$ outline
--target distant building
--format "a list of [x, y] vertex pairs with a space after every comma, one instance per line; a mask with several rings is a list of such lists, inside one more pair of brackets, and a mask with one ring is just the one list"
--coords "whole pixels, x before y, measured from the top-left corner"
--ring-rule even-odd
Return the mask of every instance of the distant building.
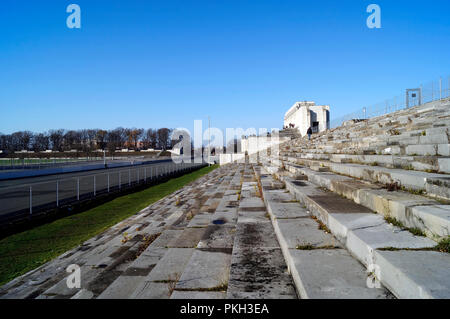
[[330, 125], [330, 113], [328, 105], [316, 105], [315, 102], [309, 101], [305, 101], [303, 102], [297, 102], [285, 113], [284, 122], [284, 128], [297, 128], [302, 136], [306, 135], [308, 128], [311, 127], [314, 133], [321, 132], [329, 129]]

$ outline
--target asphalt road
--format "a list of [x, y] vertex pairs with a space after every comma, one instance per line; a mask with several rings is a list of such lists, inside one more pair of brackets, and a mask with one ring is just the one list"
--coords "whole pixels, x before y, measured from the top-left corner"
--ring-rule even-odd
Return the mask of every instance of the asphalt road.
[[[124, 187], [135, 184], [139, 181], [142, 182], [146, 179], [153, 179], [162, 174], [182, 168], [181, 165], [177, 165], [169, 159], [167, 161], [127, 167], [113, 168], [90, 171], [42, 176], [10, 180], [0, 181], [0, 218], [4, 215], [26, 210], [30, 210], [30, 204], [35, 209], [44, 205], [60, 205], [65, 202], [92, 197], [103, 192]], [[187, 167], [195, 164], [183, 164]]]

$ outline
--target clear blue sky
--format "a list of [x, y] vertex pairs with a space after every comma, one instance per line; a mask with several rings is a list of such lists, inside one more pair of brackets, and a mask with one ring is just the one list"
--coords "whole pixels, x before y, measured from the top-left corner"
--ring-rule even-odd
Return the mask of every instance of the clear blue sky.
[[[54, 128], [79, 129], [83, 128], [150, 127], [192, 127], [195, 119], [207, 120], [209, 114], [214, 127], [281, 127], [284, 113], [295, 101], [310, 100], [330, 105], [333, 118], [396, 95], [406, 88], [450, 74], [450, 0], [413, 1], [397, 0], [375, 0], [369, 1], [347, 0], [318, 1], [264, 0], [209, 0], [113, 1], [91, 0], [49, 1], [1, 0], [0, 8], [0, 132], [7, 133], [19, 130], [43, 131]], [[82, 28], [78, 30], [66, 28], [66, 6], [72, 2], [80, 5], [82, 12]], [[382, 29], [368, 29], [366, 8], [369, 3], [378, 3], [382, 10]]]

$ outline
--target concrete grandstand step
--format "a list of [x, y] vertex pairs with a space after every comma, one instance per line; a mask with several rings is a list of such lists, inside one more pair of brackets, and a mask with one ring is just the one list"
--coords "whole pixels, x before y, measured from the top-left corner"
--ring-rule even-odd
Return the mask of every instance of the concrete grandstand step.
[[[294, 280], [298, 294], [303, 298], [352, 298], [359, 299], [368, 298], [372, 299], [379, 298], [389, 298], [393, 296], [383, 287], [373, 289], [367, 285], [368, 275], [365, 269], [342, 246], [337, 239], [324, 230], [319, 229], [320, 224], [314, 220], [307, 210], [299, 203], [294, 201], [294, 197], [278, 190], [263, 187], [263, 195], [285, 259]], [[270, 176], [260, 174], [263, 186], [267, 181], [272, 182]]]
[[[283, 158], [281, 161], [285, 164], [288, 162], [309, 167], [312, 165], [322, 165], [328, 167], [332, 172], [372, 182], [384, 184], [398, 184], [398, 186], [411, 190], [424, 192], [426, 191], [428, 195], [447, 200], [450, 200], [450, 189], [445, 185], [440, 185], [439, 182], [443, 183], [450, 179], [448, 175], [444, 174], [429, 173], [420, 171], [409, 170], [388, 168], [384, 167], [355, 164], [343, 164], [326, 161], [319, 161], [296, 158]], [[430, 187], [431, 181], [437, 181]]]
[[[265, 299], [269, 298], [284, 299], [297, 298], [292, 280], [287, 271], [286, 265], [282, 257], [281, 249], [274, 234], [272, 225], [267, 216], [266, 208], [260, 194], [257, 182], [249, 182], [243, 181], [241, 197], [239, 208], [239, 214], [233, 250], [227, 294], [227, 298], [233, 299], [238, 298], [250, 299], [258, 298]], [[254, 171], [247, 167], [246, 172], [254, 177]]]
[[[338, 204], [336, 195], [319, 189], [309, 182], [303, 181], [299, 184], [288, 177], [284, 177], [287, 189], [308, 208], [310, 212], [322, 221], [356, 258], [370, 269], [375, 271], [377, 277], [396, 297], [403, 298], [450, 298], [450, 272], [448, 266], [450, 259], [450, 255], [446, 253], [434, 252], [437, 258], [431, 259], [421, 258], [427, 252], [435, 246], [435, 242], [427, 238], [415, 236], [408, 232], [386, 223], [380, 216], [371, 214], [363, 207], [349, 200]], [[421, 268], [414, 265], [408, 265], [406, 258], [414, 259], [414, 255], [420, 259]], [[385, 250], [398, 254], [383, 258]], [[429, 277], [429, 282], [424, 281], [425, 277]], [[407, 291], [403, 287], [410, 287]], [[405, 252], [409, 252], [404, 258]]]
[[306, 176], [310, 182], [334, 192], [368, 208], [386, 217], [394, 218], [410, 228], [417, 228], [426, 233], [426, 235], [435, 240], [439, 240], [450, 235], [450, 206], [446, 205], [441, 205], [436, 201], [422, 196], [416, 195], [401, 191], [390, 191], [368, 182], [362, 182], [346, 176], [337, 175], [332, 173], [318, 173], [307, 168], [294, 165], [288, 165], [288, 169], [297, 175], [302, 174]]

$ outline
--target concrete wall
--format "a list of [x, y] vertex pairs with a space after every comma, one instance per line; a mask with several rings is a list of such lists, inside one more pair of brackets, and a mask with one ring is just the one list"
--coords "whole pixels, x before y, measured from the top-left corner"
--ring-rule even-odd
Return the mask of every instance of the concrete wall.
[[245, 153], [237, 153], [235, 154], [221, 154], [219, 155], [220, 161], [220, 166], [234, 162], [244, 162], [245, 160]]
[[271, 136], [270, 137], [264, 136], [253, 136], [241, 140], [241, 152], [245, 154], [246, 152], [250, 155], [272, 147], [290, 139], [289, 137], [285, 137]]

